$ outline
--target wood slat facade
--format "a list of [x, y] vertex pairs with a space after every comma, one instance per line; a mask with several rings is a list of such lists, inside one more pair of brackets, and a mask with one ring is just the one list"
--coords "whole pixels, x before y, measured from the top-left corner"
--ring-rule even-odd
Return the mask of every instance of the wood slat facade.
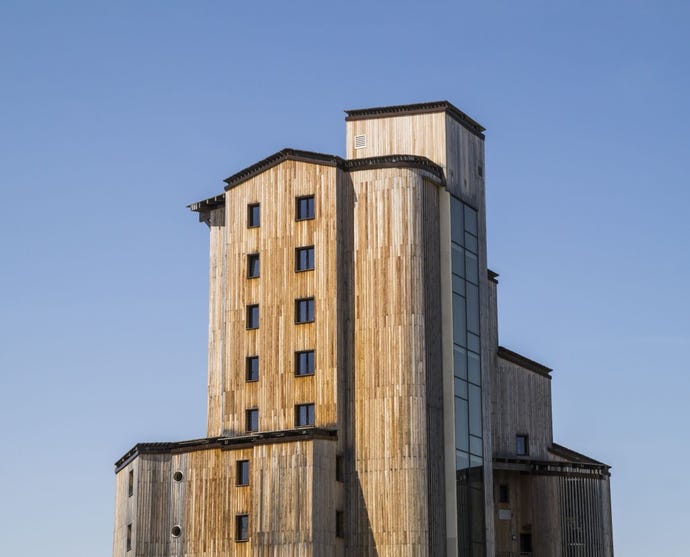
[[[225, 193], [189, 206], [210, 228], [208, 398], [207, 437], [193, 442], [138, 444], [117, 462], [114, 557], [337, 556], [491, 556], [514, 549], [514, 531], [530, 529], [535, 555], [556, 555], [575, 544], [574, 511], [585, 501], [599, 513], [585, 524], [596, 555], [611, 556], [607, 467], [552, 444], [550, 378], [544, 367], [498, 346], [495, 276], [487, 272], [483, 128], [448, 102], [348, 111], [346, 122], [347, 158], [286, 149], [226, 179]], [[478, 381], [480, 430], [475, 436], [472, 470], [458, 463], [456, 423], [455, 277], [451, 262], [451, 235], [457, 232], [450, 207], [459, 202], [476, 216], [475, 245], [478, 330], [472, 333], [480, 366]], [[313, 373], [297, 375], [297, 353], [313, 350]], [[515, 434], [528, 434], [533, 451], [527, 459], [515, 454]], [[297, 269], [297, 249], [313, 247], [313, 269]], [[297, 203], [308, 196], [314, 213], [298, 219]], [[509, 506], [494, 501], [507, 483], [514, 498]], [[298, 322], [298, 300], [309, 300], [306, 322]]]

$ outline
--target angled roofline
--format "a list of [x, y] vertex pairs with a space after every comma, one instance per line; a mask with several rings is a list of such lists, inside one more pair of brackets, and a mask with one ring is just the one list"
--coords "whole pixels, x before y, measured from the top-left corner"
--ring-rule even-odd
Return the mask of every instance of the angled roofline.
[[[286, 148], [236, 173], [224, 180], [226, 184], [225, 192], [250, 179], [286, 161], [291, 160], [336, 167], [346, 172], [353, 172], [381, 168], [414, 168], [429, 172], [445, 186], [445, 176], [443, 168], [424, 156], [398, 154], [356, 159], [344, 159], [339, 156], [295, 149]], [[225, 199], [225, 193], [193, 203], [187, 206], [192, 212], [200, 212], [224, 205]]]
[[144, 454], [163, 454], [182, 453], [220, 448], [224, 450], [228, 450], [269, 443], [279, 443], [318, 439], [337, 440], [337, 431], [332, 429], [318, 428], [299, 428], [301, 429], [284, 430], [268, 432], [259, 432], [236, 437], [214, 437], [172, 442], [158, 442], [138, 443], [115, 462], [115, 472], [117, 473], [138, 456]]
[[499, 346], [497, 352], [498, 357], [510, 362], [514, 363], [528, 370], [532, 371], [550, 379], [552, 378], [550, 374], [553, 370], [537, 362], [519, 354], [502, 346]]
[[556, 443], [552, 443], [552, 446], [548, 449], [551, 453], [571, 461], [595, 465], [604, 466], [610, 469], [610, 466], [566, 447]]
[[445, 112], [469, 131], [483, 139], [485, 128], [451, 103], [445, 100], [432, 102], [379, 107], [348, 110], [345, 111], [347, 115], [346, 121], [351, 121], [367, 119], [393, 117], [398, 116], [441, 112]]

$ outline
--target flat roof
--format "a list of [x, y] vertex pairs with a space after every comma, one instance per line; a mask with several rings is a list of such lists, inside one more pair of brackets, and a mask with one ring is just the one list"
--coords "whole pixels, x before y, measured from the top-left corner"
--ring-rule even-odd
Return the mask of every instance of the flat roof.
[[485, 128], [451, 103], [445, 100], [432, 102], [378, 107], [348, 110], [345, 111], [347, 115], [346, 121], [380, 118], [440, 112], [445, 112], [471, 132], [483, 139]]

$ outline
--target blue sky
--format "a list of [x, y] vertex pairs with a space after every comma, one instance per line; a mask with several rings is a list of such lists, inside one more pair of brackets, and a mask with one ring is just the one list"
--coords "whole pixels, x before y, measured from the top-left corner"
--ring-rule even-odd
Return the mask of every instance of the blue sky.
[[5, 208], [0, 224], [0, 434], [2, 439], [0, 517], [4, 555], [92, 557], [111, 554], [114, 484], [112, 463], [137, 442], [201, 437], [205, 434], [208, 232], [184, 206], [222, 191], [222, 178], [286, 146], [344, 155], [344, 109], [448, 99], [485, 126], [489, 266], [499, 274], [500, 343], [554, 368], [553, 388], [555, 441], [611, 464], [616, 553], [631, 557], [687, 555], [690, 487], [683, 465], [690, 457], [688, 434], [690, 382], [684, 350], [690, 348], [688, 237], [690, 125], [690, 6], [682, 1], [364, 2], [123, 2], [3, 0], [0, 4], [0, 189]]

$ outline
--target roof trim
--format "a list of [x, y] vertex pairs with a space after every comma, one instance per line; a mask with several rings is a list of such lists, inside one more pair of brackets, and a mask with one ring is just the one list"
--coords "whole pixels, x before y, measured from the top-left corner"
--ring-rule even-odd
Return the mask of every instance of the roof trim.
[[549, 450], [553, 454], [574, 462], [584, 463], [603, 466], [610, 468], [607, 464], [601, 462], [559, 444], [553, 443]]
[[440, 112], [445, 112], [469, 131], [481, 138], [484, 139], [484, 127], [459, 109], [450, 102], [444, 100], [440, 101], [422, 103], [379, 107], [360, 109], [346, 110], [346, 121], [354, 121], [358, 120], [391, 117]]
[[527, 370], [532, 371], [550, 379], [551, 379], [550, 372], [553, 370], [537, 362], [499, 345], [497, 353], [498, 357], [515, 364]]
[[262, 444], [292, 442], [318, 439], [337, 440], [337, 430], [318, 428], [301, 428], [297, 429], [257, 433], [249, 435], [234, 437], [214, 437], [172, 442], [160, 442], [138, 443], [123, 456], [115, 462], [115, 473], [119, 472], [139, 455], [148, 454], [167, 454], [191, 452], [201, 450], [218, 449], [229, 450], [249, 447]]
[[488, 279], [489, 280], [497, 284], [498, 282], [497, 278], [501, 275], [489, 269], [487, 269]]
[[[252, 178], [286, 161], [291, 160], [336, 167], [346, 172], [353, 172], [381, 168], [416, 168], [433, 174], [445, 186], [445, 176], [443, 168], [424, 156], [398, 154], [347, 160], [338, 156], [286, 148], [244, 169], [224, 180], [226, 184], [225, 189], [227, 191]], [[213, 197], [193, 203], [187, 206], [192, 212], [200, 212], [224, 205], [225, 200], [224, 193]]]

